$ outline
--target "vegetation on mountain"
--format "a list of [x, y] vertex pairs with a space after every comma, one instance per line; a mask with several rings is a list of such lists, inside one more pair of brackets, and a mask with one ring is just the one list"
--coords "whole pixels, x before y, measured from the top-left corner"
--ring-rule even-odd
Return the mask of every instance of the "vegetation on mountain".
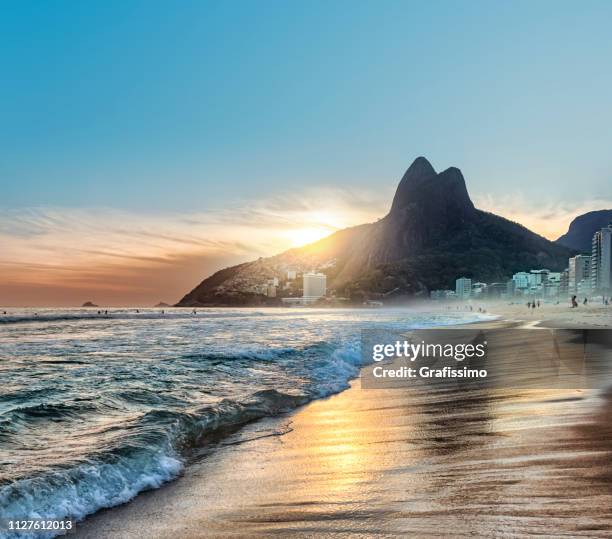
[[377, 222], [353, 227], [339, 231], [315, 243], [271, 257], [221, 270], [205, 280], [182, 299], [179, 305], [220, 304], [246, 304], [265, 301], [260, 297], [248, 291], [267, 278], [282, 277], [287, 269], [324, 272], [328, 278], [328, 286], [332, 294], [349, 298], [355, 301], [383, 297], [423, 296], [433, 289], [454, 288], [455, 278], [462, 276], [485, 282], [506, 281], [515, 272], [539, 268], [561, 271], [567, 266], [568, 259], [575, 251], [538, 235], [518, 224], [493, 214], [476, 209], [471, 201], [461, 170], [452, 167], [438, 174], [424, 157], [418, 157], [401, 179], [388, 214]]

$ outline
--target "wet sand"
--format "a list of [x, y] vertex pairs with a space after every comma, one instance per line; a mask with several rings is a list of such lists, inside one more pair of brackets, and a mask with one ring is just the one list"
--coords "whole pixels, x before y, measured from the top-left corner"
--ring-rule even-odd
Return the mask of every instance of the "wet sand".
[[[161, 489], [141, 495], [127, 505], [97, 514], [78, 525], [75, 537], [88, 538], [262, 537], [266, 536], [331, 537], [413, 536], [418, 537], [510, 537], [538, 535], [549, 537], [612, 537], [612, 393], [586, 389], [542, 390], [456, 390], [418, 386], [400, 389], [363, 389], [357, 379], [349, 390], [327, 399], [311, 403], [293, 413], [249, 425], [188, 467], [183, 477]], [[533, 339], [539, 339], [538, 330], [533, 330]]]

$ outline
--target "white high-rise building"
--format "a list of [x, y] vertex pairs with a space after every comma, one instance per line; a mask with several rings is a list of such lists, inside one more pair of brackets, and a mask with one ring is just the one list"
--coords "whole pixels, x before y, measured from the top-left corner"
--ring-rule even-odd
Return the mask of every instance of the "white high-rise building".
[[547, 280], [544, 286], [544, 296], [553, 298], [559, 296], [561, 284], [561, 272], [549, 272], [548, 275]]
[[321, 273], [303, 273], [303, 298], [317, 298], [324, 297], [326, 293], [326, 275]]
[[591, 272], [591, 287], [593, 291], [604, 295], [608, 295], [612, 293], [612, 223], [607, 227], [596, 232], [592, 241]]
[[585, 255], [578, 255], [569, 259], [569, 278], [568, 291], [569, 295], [578, 295], [580, 287], [580, 293], [584, 294], [586, 284], [581, 281], [588, 281], [590, 289], [591, 269], [591, 256]]
[[471, 288], [471, 295], [474, 296], [481, 296], [485, 294], [487, 288], [487, 284], [486, 283], [478, 282], [473, 282]]
[[514, 283], [514, 290], [521, 292], [530, 288], [530, 279], [531, 275], [526, 272], [518, 272], [513, 275], [512, 280]]
[[470, 297], [472, 290], [472, 281], [468, 278], [462, 277], [456, 280], [456, 296], [460, 299], [467, 299]]
[[592, 284], [590, 280], [584, 279], [577, 283], [576, 292], [577, 297], [590, 297], [593, 292], [592, 288]]
[[542, 269], [536, 270], [537, 269], [532, 269], [529, 274], [529, 279], [530, 287], [538, 289], [543, 287], [543, 286], [547, 281], [550, 270], [546, 269]]

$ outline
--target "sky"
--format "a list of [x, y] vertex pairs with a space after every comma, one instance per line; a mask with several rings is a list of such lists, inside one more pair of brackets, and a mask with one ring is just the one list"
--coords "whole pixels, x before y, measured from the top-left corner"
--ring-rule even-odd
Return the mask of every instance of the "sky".
[[105, 305], [150, 305], [160, 301], [175, 302], [214, 270], [312, 241], [345, 226], [374, 220], [386, 214], [398, 180], [415, 157], [425, 155], [437, 170], [459, 166], [476, 206], [513, 219], [549, 238], [561, 236], [572, 217], [589, 210], [612, 207], [612, 135], [611, 2], [343, 1], [118, 1], [0, 1], [0, 305], [78, 305], [88, 300]]

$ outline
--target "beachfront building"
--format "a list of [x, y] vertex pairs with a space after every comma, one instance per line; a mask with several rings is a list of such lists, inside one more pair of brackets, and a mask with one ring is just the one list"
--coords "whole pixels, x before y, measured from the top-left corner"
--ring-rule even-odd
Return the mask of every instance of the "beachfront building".
[[282, 297], [281, 300], [282, 304], [290, 307], [295, 306], [305, 306], [313, 304], [317, 302], [319, 298], [292, 297]]
[[553, 272], [549, 272], [545, 283], [543, 284], [544, 294], [545, 297], [554, 297], [558, 296], [559, 292], [561, 276], [561, 272]]
[[512, 286], [515, 295], [526, 295], [535, 296], [553, 294], [558, 293], [560, 279], [561, 275], [557, 273], [553, 276], [554, 282], [550, 285], [551, 291], [547, 292], [546, 288], [549, 286], [549, 280], [551, 273], [549, 269], [533, 269], [528, 272], [521, 272], [515, 273], [512, 277], [513, 284]]
[[326, 296], [326, 275], [321, 273], [303, 273], [303, 298], [318, 298]]
[[472, 290], [472, 282], [470, 278], [461, 277], [456, 280], [456, 297], [459, 299], [467, 299], [470, 297]]
[[546, 280], [543, 286], [544, 297], [551, 298], [556, 298], [559, 296], [561, 284], [561, 272], [549, 272]]
[[567, 297], [569, 293], [569, 268], [567, 268], [561, 273], [560, 277], [559, 292], [559, 297]]
[[485, 293], [487, 288], [487, 284], [486, 283], [478, 282], [474, 282], [473, 284], [472, 282], [471, 293], [472, 297], [480, 297]]
[[455, 291], [451, 290], [447, 290], [441, 289], [443, 290], [434, 290], [430, 291], [430, 299], [435, 300], [444, 300], [455, 299], [456, 295]]
[[515, 279], [511, 279], [506, 282], [506, 296], [510, 298], [514, 297], [514, 296], [516, 292], [516, 284], [514, 280]]
[[607, 227], [603, 228], [595, 233], [592, 242], [591, 271], [591, 288], [593, 293], [608, 295], [612, 293], [612, 223]]
[[514, 284], [514, 292], [522, 294], [530, 289], [530, 274], [526, 272], [519, 272], [512, 275], [512, 280]]
[[588, 282], [588, 288], [591, 289], [591, 256], [585, 255], [578, 255], [569, 259], [569, 272], [568, 295], [578, 295], [579, 288], [583, 290], [586, 288], [586, 282]]
[[580, 298], [585, 297], [587, 298], [592, 296], [593, 292], [591, 280], [582, 280], [577, 284], [576, 291], [575, 295], [576, 295]]
[[287, 280], [291, 281], [296, 279], [297, 274], [295, 270], [288, 270], [287, 273]]
[[499, 299], [507, 295], [507, 283], [503, 282], [494, 282], [487, 286], [486, 291], [486, 295], [488, 299]]
[[548, 280], [550, 270], [546, 269], [532, 269], [530, 272], [530, 279], [529, 277], [530, 288], [533, 290], [537, 290], [542, 289], [544, 285]]

